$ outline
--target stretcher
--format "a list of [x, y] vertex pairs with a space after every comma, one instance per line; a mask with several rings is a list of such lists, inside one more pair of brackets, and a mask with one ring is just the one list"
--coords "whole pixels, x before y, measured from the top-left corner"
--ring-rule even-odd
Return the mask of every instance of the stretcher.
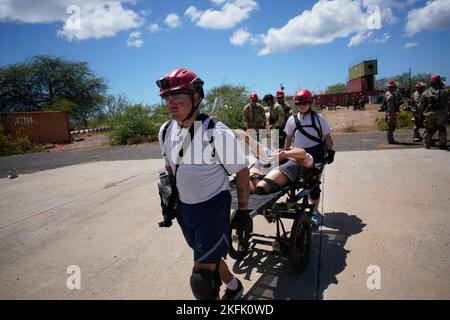
[[[249, 203], [249, 210], [245, 213], [248, 218], [240, 221], [246, 221], [237, 225], [233, 224], [238, 206], [235, 181], [230, 184], [230, 190], [232, 197], [231, 212], [232, 228], [231, 237], [229, 241], [229, 254], [233, 259], [241, 260], [245, 258], [251, 248], [251, 244], [259, 244], [272, 246], [273, 252], [287, 258], [295, 271], [302, 272], [307, 265], [310, 256], [312, 233], [311, 215], [314, 205], [308, 205], [308, 195], [314, 188], [319, 186], [320, 182], [317, 176], [323, 171], [323, 165], [319, 164], [305, 171], [300, 179], [295, 182], [283, 187], [279, 190], [268, 194], [250, 194]], [[253, 229], [253, 218], [258, 215], [262, 215], [268, 223], [276, 223], [276, 235], [272, 236], [255, 233]], [[294, 219], [290, 232], [286, 230], [282, 219]]]

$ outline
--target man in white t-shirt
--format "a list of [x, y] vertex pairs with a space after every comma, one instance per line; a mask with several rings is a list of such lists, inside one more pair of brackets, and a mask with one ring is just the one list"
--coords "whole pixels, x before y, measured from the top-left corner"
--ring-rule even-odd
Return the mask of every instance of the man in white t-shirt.
[[[322, 116], [311, 109], [312, 101], [312, 93], [308, 90], [300, 90], [294, 93], [293, 100], [298, 112], [296, 116], [291, 116], [288, 120], [285, 127], [286, 139], [285, 148], [293, 147], [302, 148], [313, 157], [315, 163], [329, 164], [334, 161], [334, 157], [333, 142], [331, 136], [331, 129], [327, 122]], [[314, 224], [318, 225], [319, 214], [317, 209], [319, 204], [320, 196], [320, 186], [313, 189], [309, 195], [310, 204], [315, 204], [311, 219]], [[320, 180], [320, 175], [316, 178]]]
[[229, 248], [228, 240], [231, 236], [230, 215], [231, 199], [228, 175], [236, 174], [236, 181], [238, 201], [238, 211], [248, 210], [249, 186], [249, 171], [245, 157], [238, 147], [235, 136], [227, 126], [199, 112], [199, 105], [204, 96], [203, 81], [194, 73], [187, 69], [175, 69], [157, 81], [161, 96], [172, 119], [161, 126], [159, 140], [167, 171], [175, 179], [179, 197], [178, 209], [176, 217], [187, 243], [194, 250], [194, 264], [190, 282], [191, 288], [195, 298], [202, 300], [218, 299], [222, 281], [226, 284], [227, 288], [222, 300], [236, 300], [243, 295], [243, 284], [233, 276], [223, 258], [226, 258]]

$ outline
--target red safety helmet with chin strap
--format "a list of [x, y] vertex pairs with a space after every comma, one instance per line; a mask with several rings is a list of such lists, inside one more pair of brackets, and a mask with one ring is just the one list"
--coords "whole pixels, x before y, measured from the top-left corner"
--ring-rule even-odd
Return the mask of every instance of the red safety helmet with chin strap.
[[295, 104], [299, 104], [312, 103], [312, 94], [309, 90], [305, 89], [303, 89], [294, 93], [293, 100]]
[[425, 84], [424, 83], [420, 81], [416, 81], [415, 87], [417, 88], [421, 88], [425, 87]]
[[[177, 94], [189, 94], [191, 97], [192, 105], [191, 110], [187, 116], [183, 119], [182, 123], [187, 120], [191, 118], [200, 105], [200, 102], [204, 97], [204, 93], [203, 86], [204, 82], [193, 72], [188, 69], [184, 68], [179, 68], [181, 69], [176, 69], [168, 73], [158, 80], [157, 79], [156, 83], [160, 90], [160, 96], [163, 98], [170, 95]], [[201, 100], [195, 105], [194, 94], [198, 92]]]
[[398, 85], [398, 83], [394, 80], [389, 80], [388, 85], [386, 86], [391, 87], [397, 87]]
[[160, 96], [162, 97], [167, 96], [173, 94], [179, 94], [184, 93], [194, 95], [192, 94], [199, 93], [200, 95], [200, 100], [204, 98], [204, 94], [203, 87], [204, 82], [193, 72], [188, 69], [184, 68], [179, 68], [181, 69], [176, 69], [168, 73], [158, 80], [156, 82], [160, 90]]
[[439, 84], [443, 81], [442, 80], [440, 75], [433, 75], [431, 78], [430, 84], [431, 82], [431, 84], [435, 83]]
[[250, 94], [250, 98], [251, 102], [257, 102], [258, 100], [258, 95], [254, 92]]
[[278, 98], [284, 98], [285, 96], [284, 92], [282, 91], [277, 91], [276, 96]]

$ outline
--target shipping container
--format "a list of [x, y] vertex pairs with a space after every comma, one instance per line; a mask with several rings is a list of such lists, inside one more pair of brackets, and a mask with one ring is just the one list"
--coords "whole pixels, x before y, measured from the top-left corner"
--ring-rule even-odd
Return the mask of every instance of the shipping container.
[[349, 80], [351, 80], [367, 76], [372, 76], [377, 74], [377, 60], [366, 60], [355, 65], [348, 69], [348, 76]]
[[47, 143], [67, 143], [71, 142], [68, 116], [66, 112], [60, 111], [53, 112], [25, 112], [5, 113], [0, 115], [2, 124], [7, 134], [10, 134], [13, 138], [25, 136], [29, 138], [31, 142], [40, 144]]

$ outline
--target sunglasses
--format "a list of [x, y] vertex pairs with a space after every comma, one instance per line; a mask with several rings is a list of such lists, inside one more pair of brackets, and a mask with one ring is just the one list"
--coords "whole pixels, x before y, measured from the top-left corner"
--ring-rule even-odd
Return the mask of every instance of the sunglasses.
[[166, 78], [162, 78], [156, 81], [157, 86], [161, 89], [165, 89], [170, 87], [170, 84], [168, 79]]
[[170, 95], [162, 97], [165, 104], [165, 105], [174, 104], [178, 105], [184, 102], [187, 102], [189, 97], [189, 95], [185, 94], [177, 94], [173, 95]]

